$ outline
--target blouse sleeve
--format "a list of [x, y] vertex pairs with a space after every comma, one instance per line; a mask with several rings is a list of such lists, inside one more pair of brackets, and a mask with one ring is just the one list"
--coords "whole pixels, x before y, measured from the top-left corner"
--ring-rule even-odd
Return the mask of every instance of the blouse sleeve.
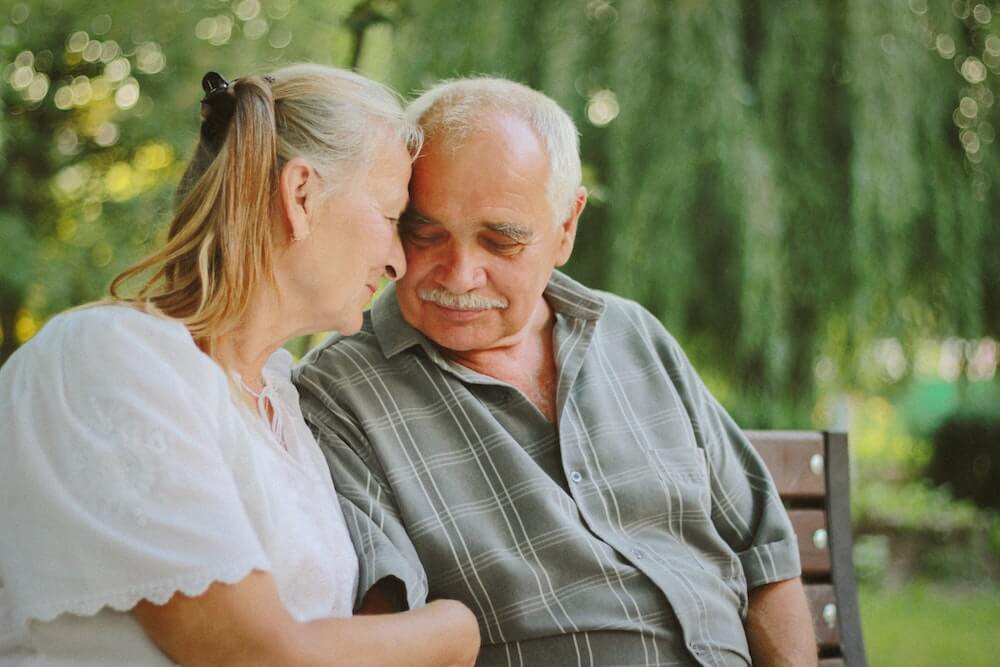
[[246, 513], [225, 454], [227, 423], [235, 413], [223, 371], [196, 348], [183, 326], [123, 307], [96, 307], [56, 317], [0, 371], [0, 423], [5, 424], [0, 471], [0, 578], [8, 592], [16, 625], [32, 619], [50, 620], [63, 613], [90, 615], [107, 606], [122, 612], [143, 599], [163, 604], [176, 592], [197, 596], [215, 581], [235, 583], [255, 569], [267, 570], [271, 567]]

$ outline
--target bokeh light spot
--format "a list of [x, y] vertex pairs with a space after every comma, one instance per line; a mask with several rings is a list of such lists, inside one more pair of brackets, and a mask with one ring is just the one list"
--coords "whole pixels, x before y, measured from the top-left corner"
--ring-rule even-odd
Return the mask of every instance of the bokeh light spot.
[[286, 26], [278, 26], [270, 31], [268, 41], [271, 47], [278, 49], [286, 48], [292, 42], [292, 33]]
[[116, 124], [109, 122], [104, 122], [97, 130], [94, 136], [95, 143], [102, 147], [108, 147], [115, 144], [119, 137], [119, 131]]
[[101, 56], [103, 44], [96, 40], [90, 40], [83, 49], [82, 54], [83, 59], [88, 62], [95, 62], [99, 60]]
[[72, 92], [69, 86], [61, 86], [56, 92], [54, 98], [54, 102], [57, 108], [61, 110], [67, 110], [73, 107], [73, 99]]
[[135, 157], [135, 164], [138, 169], [145, 171], [154, 171], [165, 168], [171, 164], [173, 160], [173, 154], [170, 146], [162, 143], [149, 143], [139, 148]]
[[111, 82], [117, 82], [126, 78], [130, 73], [131, 69], [131, 65], [129, 60], [125, 58], [118, 58], [107, 64], [105, 68], [105, 75]]
[[110, 264], [114, 254], [112, 246], [107, 241], [98, 241], [93, 247], [91, 252], [92, 260], [95, 266], [100, 267], [105, 267]]
[[132, 108], [138, 102], [140, 91], [138, 82], [133, 78], [128, 78], [119, 88], [115, 95], [115, 104], [121, 109], [126, 110]]
[[607, 89], [603, 89], [596, 92], [587, 103], [586, 112], [589, 121], [594, 125], [598, 127], [603, 127], [608, 125], [618, 116], [620, 108], [617, 98], [613, 92]]
[[26, 310], [20, 310], [17, 314], [15, 322], [15, 336], [17, 341], [21, 344], [26, 342], [35, 335], [39, 327], [38, 321]]
[[261, 38], [267, 33], [268, 28], [268, 24], [266, 20], [262, 18], [257, 18], [246, 23], [243, 30], [244, 34], [247, 39], [254, 40]]
[[10, 19], [13, 24], [19, 24], [24, 22], [30, 15], [30, 7], [26, 3], [20, 2], [12, 6], [10, 13]]
[[971, 119], [976, 117], [978, 110], [978, 105], [976, 101], [970, 97], [965, 96], [961, 100], [959, 106], [961, 113]]
[[969, 82], [973, 84], [980, 83], [986, 79], [986, 68], [981, 61], [977, 58], [969, 56], [962, 64], [961, 69], [962, 76]]
[[952, 37], [946, 34], [939, 34], [935, 40], [935, 47], [938, 52], [943, 58], [950, 59], [954, 57], [956, 48], [955, 43]]
[[93, 91], [89, 78], [86, 76], [79, 76], [74, 78], [73, 82], [70, 87], [72, 94], [72, 98], [74, 106], [82, 106], [86, 104], [92, 99]]
[[102, 35], [107, 33], [112, 28], [112, 17], [108, 14], [102, 14], [95, 17], [94, 18], [91, 23], [91, 28], [96, 35]]
[[241, 0], [236, 6], [234, 11], [238, 18], [246, 22], [255, 19], [260, 12], [261, 8], [260, 2], [257, 0]]
[[196, 37], [203, 40], [209, 40], [214, 36], [216, 29], [216, 19], [213, 17], [207, 17], [202, 19], [196, 24], [195, 31]]
[[79, 31], [74, 33], [68, 38], [66, 48], [68, 52], [75, 53], [82, 52], [89, 42], [89, 35], [83, 31]]
[[38, 102], [45, 98], [48, 92], [50, 84], [48, 76], [42, 73], [35, 73], [33, 78], [27, 89], [25, 96], [28, 101], [33, 102]]
[[285, 17], [289, 14], [291, 7], [291, 0], [274, 0], [269, 6], [267, 12], [268, 16], [273, 19], [281, 19]]

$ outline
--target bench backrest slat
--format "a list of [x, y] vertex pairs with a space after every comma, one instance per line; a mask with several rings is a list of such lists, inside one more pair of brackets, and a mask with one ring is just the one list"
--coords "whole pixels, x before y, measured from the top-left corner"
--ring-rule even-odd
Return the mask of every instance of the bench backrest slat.
[[797, 536], [804, 583], [813, 621], [821, 667], [863, 667], [867, 665], [860, 622], [852, 554], [853, 538], [850, 521], [847, 434], [809, 431], [748, 431], [747, 436], [767, 466], [785, 503]]

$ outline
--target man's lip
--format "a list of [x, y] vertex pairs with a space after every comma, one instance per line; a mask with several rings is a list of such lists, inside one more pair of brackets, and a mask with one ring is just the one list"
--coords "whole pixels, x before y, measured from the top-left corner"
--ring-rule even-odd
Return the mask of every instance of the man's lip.
[[454, 321], [461, 322], [468, 321], [474, 319], [483, 313], [491, 309], [457, 309], [449, 308], [433, 302], [424, 301], [425, 304], [431, 306], [436, 309], [438, 313], [442, 315], [447, 319]]

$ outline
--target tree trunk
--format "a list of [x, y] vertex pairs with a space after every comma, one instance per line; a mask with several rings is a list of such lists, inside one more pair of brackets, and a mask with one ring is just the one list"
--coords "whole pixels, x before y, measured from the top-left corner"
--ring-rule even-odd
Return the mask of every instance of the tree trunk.
[[15, 330], [16, 319], [17, 313], [20, 308], [19, 300], [11, 299], [4, 299], [0, 305], [0, 330], [3, 334], [2, 343], [0, 343], [0, 366], [14, 353], [18, 346], [18, 343]]

